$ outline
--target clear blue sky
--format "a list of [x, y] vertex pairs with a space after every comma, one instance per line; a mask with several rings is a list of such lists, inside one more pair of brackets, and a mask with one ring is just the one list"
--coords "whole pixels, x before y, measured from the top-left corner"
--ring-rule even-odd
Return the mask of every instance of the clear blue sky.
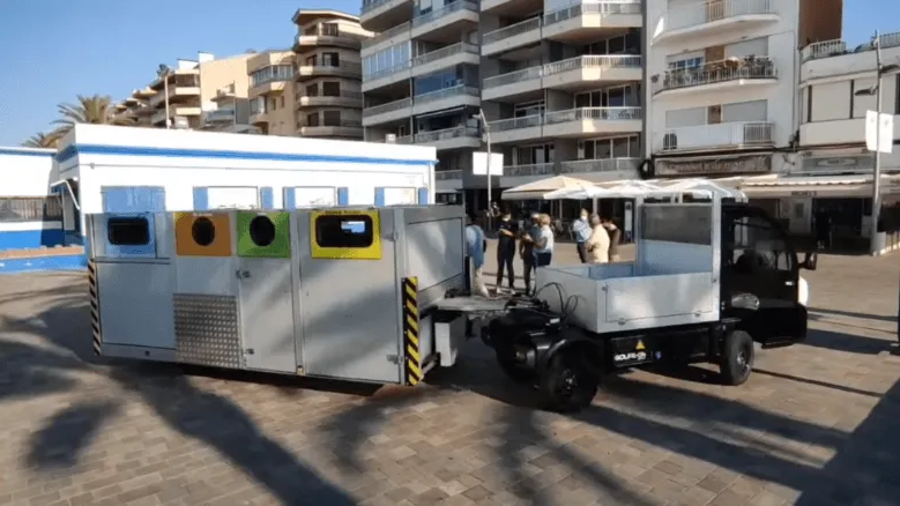
[[[0, 0], [0, 146], [17, 145], [33, 134], [47, 129], [50, 122], [57, 118], [56, 104], [74, 100], [77, 94], [103, 94], [118, 99], [128, 96], [132, 89], [144, 86], [152, 80], [159, 63], [174, 64], [175, 58], [196, 58], [196, 51], [207, 51], [219, 56], [238, 54], [250, 48], [259, 50], [290, 46], [296, 28], [289, 20], [297, 8], [331, 8], [358, 14], [361, 0], [330, 0], [310, 5], [289, 0], [154, 0], [147, 2], [128, 0]], [[876, 28], [884, 32], [900, 31], [900, 0], [845, 0], [844, 36], [852, 45], [866, 40]]]

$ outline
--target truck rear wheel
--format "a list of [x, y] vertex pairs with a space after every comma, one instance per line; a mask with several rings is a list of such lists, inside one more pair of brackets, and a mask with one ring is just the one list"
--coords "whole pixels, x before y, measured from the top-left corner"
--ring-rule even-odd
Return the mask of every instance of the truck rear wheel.
[[735, 386], [745, 383], [751, 374], [754, 358], [754, 346], [752, 338], [746, 331], [736, 330], [730, 333], [725, 337], [722, 356], [720, 358], [720, 371], [723, 384]]
[[547, 402], [547, 409], [559, 412], [568, 412], [579, 411], [589, 406], [597, 392], [599, 384], [599, 373], [584, 355], [575, 349], [562, 351], [553, 358], [541, 378], [539, 387]]

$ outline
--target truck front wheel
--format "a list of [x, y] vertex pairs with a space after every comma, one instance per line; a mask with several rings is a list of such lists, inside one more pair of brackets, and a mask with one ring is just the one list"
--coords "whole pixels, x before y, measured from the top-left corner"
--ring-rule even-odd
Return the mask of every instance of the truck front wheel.
[[540, 389], [547, 402], [547, 409], [559, 412], [566, 412], [579, 411], [589, 406], [597, 392], [599, 384], [599, 372], [577, 348], [570, 350], [564, 350], [553, 357], [544, 373], [540, 379]]
[[737, 386], [745, 383], [751, 374], [754, 358], [754, 346], [752, 338], [746, 331], [736, 330], [728, 334], [724, 339], [723, 352], [720, 358], [720, 371], [723, 383], [727, 385]]

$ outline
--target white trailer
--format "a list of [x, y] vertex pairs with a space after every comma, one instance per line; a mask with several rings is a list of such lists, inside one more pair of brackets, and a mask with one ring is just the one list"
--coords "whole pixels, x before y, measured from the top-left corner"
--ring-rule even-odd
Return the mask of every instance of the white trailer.
[[[434, 203], [436, 149], [432, 147], [346, 141], [93, 125], [77, 125], [60, 142], [52, 186], [63, 188], [66, 201], [63, 208], [69, 212], [78, 211], [82, 214], [137, 212], [200, 211], [226, 208], [285, 209], [331, 206], [378, 206]], [[82, 216], [79, 230], [85, 230]]]

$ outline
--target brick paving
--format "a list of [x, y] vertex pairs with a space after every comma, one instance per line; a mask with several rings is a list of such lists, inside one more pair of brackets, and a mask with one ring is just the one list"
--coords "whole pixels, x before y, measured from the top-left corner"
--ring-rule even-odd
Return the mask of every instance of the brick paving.
[[[533, 391], [505, 380], [480, 342], [471, 341], [458, 368], [436, 373], [423, 388], [372, 388], [304, 379], [99, 360], [91, 356], [83, 273], [27, 274], [0, 278], [0, 498], [0, 505], [173, 505], [352, 504], [405, 506], [444, 505], [771, 505], [798, 504], [810, 506], [900, 504], [900, 440], [896, 429], [900, 413], [900, 358], [893, 351], [900, 255], [878, 258], [822, 256], [817, 272], [805, 273], [812, 287], [811, 334], [806, 344], [758, 354], [756, 374], [741, 388], [717, 386], [706, 368], [695, 368], [675, 378], [641, 370], [606, 383], [591, 409], [572, 417], [533, 410]], [[574, 245], [559, 245], [558, 261], [574, 259]]]

